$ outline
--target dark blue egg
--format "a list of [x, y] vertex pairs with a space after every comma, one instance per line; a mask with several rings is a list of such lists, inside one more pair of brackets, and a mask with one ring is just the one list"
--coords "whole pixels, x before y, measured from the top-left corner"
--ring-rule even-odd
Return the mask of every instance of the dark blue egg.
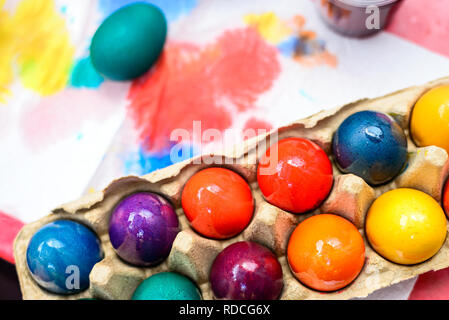
[[77, 222], [69, 220], [58, 220], [45, 225], [34, 234], [29, 243], [27, 250], [27, 262], [29, 270], [34, 280], [42, 287], [54, 293], [63, 294], [73, 294], [84, 290], [89, 287], [89, 275], [94, 265], [101, 260], [103, 255], [100, 246], [100, 242], [95, 233], [85, 226]]
[[389, 116], [380, 112], [368, 111], [362, 111], [354, 114], [345, 119], [334, 134], [332, 146], [334, 155], [338, 166], [345, 173], [351, 173], [361, 177], [367, 182], [372, 185], [376, 185], [384, 183], [392, 179], [399, 174], [407, 160], [407, 140], [404, 132], [400, 126]]

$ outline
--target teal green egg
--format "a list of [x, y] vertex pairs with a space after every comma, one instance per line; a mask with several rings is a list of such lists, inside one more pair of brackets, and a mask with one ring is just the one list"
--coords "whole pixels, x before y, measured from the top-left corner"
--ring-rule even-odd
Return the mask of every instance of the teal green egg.
[[93, 37], [90, 48], [90, 55], [92, 64], [99, 73], [107, 78], [114, 80], [130, 80], [140, 76], [150, 69], [158, 58], [163, 48], [165, 42], [167, 30], [167, 23], [163, 13], [159, 8], [153, 5], [145, 3], [135, 3], [121, 8], [110, 15], [99, 27]]
[[201, 300], [201, 295], [199, 290], [195, 284], [188, 278], [177, 273], [171, 272], [161, 272], [153, 275], [146, 279], [138, 286], [133, 295], [132, 300]]

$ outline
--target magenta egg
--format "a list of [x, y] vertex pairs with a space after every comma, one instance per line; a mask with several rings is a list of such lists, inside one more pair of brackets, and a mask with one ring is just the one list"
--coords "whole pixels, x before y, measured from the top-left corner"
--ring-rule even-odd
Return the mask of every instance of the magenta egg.
[[283, 288], [282, 268], [275, 255], [267, 248], [254, 242], [245, 241], [241, 241], [228, 246], [218, 255], [213, 263], [210, 274], [210, 282], [215, 298], [219, 299], [240, 300], [273, 300], [278, 298]]

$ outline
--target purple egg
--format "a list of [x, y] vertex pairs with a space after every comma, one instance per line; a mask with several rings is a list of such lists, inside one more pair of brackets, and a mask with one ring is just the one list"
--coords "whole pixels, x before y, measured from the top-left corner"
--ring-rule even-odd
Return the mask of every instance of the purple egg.
[[134, 265], [147, 266], [156, 264], [164, 260], [169, 254], [174, 240], [179, 230], [179, 224], [177, 216], [173, 208], [169, 202], [159, 195], [145, 192], [141, 192], [129, 196], [122, 200], [114, 209], [110, 218], [109, 233], [111, 243], [118, 255], [124, 260]]
[[268, 248], [253, 242], [243, 241], [232, 244], [224, 249], [216, 258], [212, 266], [210, 274], [210, 283], [216, 299], [242, 300], [273, 300], [278, 298], [283, 287], [282, 269], [280, 264], [275, 255]]

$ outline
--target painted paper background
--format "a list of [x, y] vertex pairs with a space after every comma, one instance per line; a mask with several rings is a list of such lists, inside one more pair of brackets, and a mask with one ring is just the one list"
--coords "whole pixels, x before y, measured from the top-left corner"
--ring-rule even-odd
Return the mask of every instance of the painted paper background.
[[[101, 21], [116, 9], [133, 1], [114, 0], [78, 1], [40, 0], [0, 1], [0, 149], [0, 217], [0, 229], [7, 228], [12, 231], [0, 239], [0, 256], [11, 261], [11, 240], [21, 224], [33, 221], [49, 213], [52, 208], [93, 190], [100, 190], [116, 177], [131, 174], [144, 174], [171, 164], [170, 149], [174, 142], [168, 138], [174, 129], [193, 130], [193, 121], [201, 120], [201, 129], [219, 129], [226, 139], [203, 146], [202, 151], [215, 150], [223, 144], [233, 144], [243, 139], [244, 129], [271, 129], [329, 108], [367, 97], [372, 97], [449, 75], [449, 23], [444, 14], [449, 8], [448, 0], [433, 0], [423, 7], [420, 0], [403, 0], [386, 31], [365, 39], [351, 39], [336, 34], [324, 25], [311, 0], [247, 0], [160, 0], [146, 1], [157, 5], [163, 10], [169, 23], [168, 39], [163, 54], [151, 72], [132, 82], [112, 82], [106, 80], [93, 69], [89, 59], [90, 40]], [[372, 294], [372, 298], [388, 298], [407, 299], [414, 285], [414, 279]], [[449, 296], [444, 290], [433, 291], [428, 277], [438, 277], [438, 273], [421, 277], [412, 297]], [[199, 152], [200, 139], [194, 137], [177, 160], [192, 156]], [[443, 270], [440, 282], [447, 278]]]

